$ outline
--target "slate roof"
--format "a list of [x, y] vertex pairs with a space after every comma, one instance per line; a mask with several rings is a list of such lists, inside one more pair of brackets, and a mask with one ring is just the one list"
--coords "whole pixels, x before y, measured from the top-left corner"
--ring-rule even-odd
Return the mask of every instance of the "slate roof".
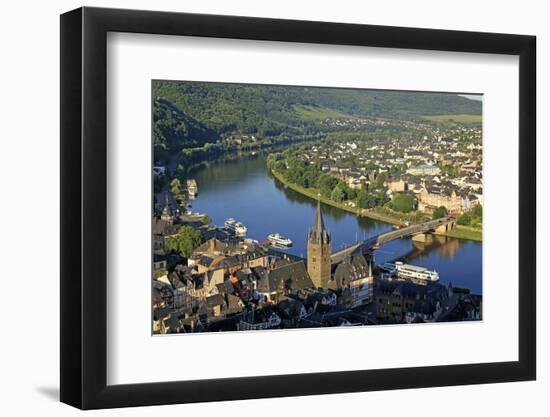
[[270, 272], [265, 268], [260, 266], [260, 267], [253, 268], [253, 272], [256, 279], [256, 287], [259, 292], [266, 293], [277, 292], [279, 283], [276, 279], [277, 278], [274, 274], [270, 279]]
[[346, 257], [342, 262], [335, 265], [331, 280], [338, 289], [349, 285], [353, 281], [368, 277], [370, 272], [368, 263], [363, 255], [358, 254]]
[[298, 300], [289, 298], [289, 299], [284, 300], [277, 305], [277, 308], [281, 311], [283, 318], [292, 319], [297, 318], [303, 306], [302, 302]]
[[181, 320], [177, 317], [173, 315], [172, 315], [165, 321], [165, 325], [169, 328], [169, 333], [174, 333], [179, 331], [183, 326]]
[[269, 280], [280, 286], [282, 281], [284, 287], [288, 289], [297, 290], [315, 287], [307, 272], [304, 261], [299, 261], [297, 262], [291, 262], [274, 269], [269, 272]]
[[217, 252], [224, 253], [228, 248], [228, 244], [219, 240], [214, 238], [208, 240], [201, 245], [195, 249], [194, 253], [207, 253], [212, 254], [213, 252]]
[[159, 235], [164, 236], [176, 234], [181, 225], [171, 224], [171, 223], [161, 219], [155, 218], [152, 225], [152, 235]]
[[436, 309], [436, 303], [430, 300], [416, 300], [413, 304], [412, 308], [410, 309], [412, 312], [429, 315], [433, 315], [435, 313]]
[[213, 257], [202, 255], [199, 259], [199, 264], [208, 267], [213, 263], [214, 259]]
[[320, 201], [318, 201], [315, 219], [314, 224], [308, 236], [308, 240], [317, 243], [326, 244], [330, 243], [330, 236], [327, 231], [325, 227], [323, 218], [321, 210]]
[[157, 304], [163, 302], [163, 299], [159, 291], [159, 289], [155, 288], [153, 288], [152, 295], [152, 302], [153, 304]]
[[172, 272], [168, 274], [168, 278], [170, 282], [175, 289], [178, 289], [186, 286], [185, 284], [180, 277], [180, 275], [179, 274], [175, 272]]
[[153, 319], [156, 320], [160, 320], [165, 318], [169, 316], [170, 312], [170, 309], [166, 307], [164, 308], [155, 308], [153, 311]]
[[221, 260], [217, 265], [221, 268], [227, 268], [236, 267], [240, 265], [241, 265], [241, 261], [235, 256], [230, 256], [232, 257], [227, 257]]
[[377, 294], [382, 294], [387, 296], [392, 295], [401, 295], [403, 298], [414, 299], [418, 296], [420, 297], [424, 296], [427, 287], [422, 285], [417, 285], [410, 281], [381, 281], [378, 283]]
[[223, 294], [233, 294], [234, 292], [234, 287], [231, 281], [227, 280], [222, 283], [217, 284], [216, 286], [219, 292]]
[[240, 313], [243, 309], [240, 298], [237, 296], [231, 295], [227, 295], [227, 306], [225, 310], [225, 314], [227, 315]]
[[225, 300], [222, 294], [216, 294], [206, 298], [206, 302], [208, 307], [213, 307], [225, 304]]

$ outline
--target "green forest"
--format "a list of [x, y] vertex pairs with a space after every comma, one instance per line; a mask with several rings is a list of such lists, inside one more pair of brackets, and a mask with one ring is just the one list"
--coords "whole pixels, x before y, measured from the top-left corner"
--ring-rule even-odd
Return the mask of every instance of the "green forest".
[[342, 125], [332, 126], [326, 123], [327, 119], [353, 120], [360, 118], [388, 118], [406, 120], [426, 120], [427, 115], [481, 115], [481, 102], [470, 100], [455, 94], [407, 92], [372, 90], [233, 84], [154, 80], [153, 85], [153, 136], [155, 161], [165, 160], [177, 155], [187, 161], [201, 159], [245, 145], [252, 149], [267, 145], [319, 138], [320, 132], [340, 132], [353, 129], [353, 124], [348, 128]]

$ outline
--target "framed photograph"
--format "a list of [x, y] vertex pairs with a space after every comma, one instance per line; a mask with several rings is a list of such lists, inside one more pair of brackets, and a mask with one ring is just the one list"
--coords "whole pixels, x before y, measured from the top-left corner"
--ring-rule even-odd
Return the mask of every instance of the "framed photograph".
[[83, 409], [182, 403], [533, 380], [536, 376], [535, 37], [530, 36], [240, 17], [93, 8], [81, 8], [61, 15], [61, 401]]

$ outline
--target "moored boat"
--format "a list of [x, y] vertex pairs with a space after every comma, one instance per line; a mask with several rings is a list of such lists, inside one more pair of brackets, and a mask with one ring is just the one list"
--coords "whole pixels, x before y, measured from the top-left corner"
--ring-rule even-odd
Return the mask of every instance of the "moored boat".
[[197, 196], [198, 190], [198, 188], [197, 183], [195, 179], [188, 179], [187, 182], [187, 190], [190, 198], [193, 199]]
[[273, 233], [268, 235], [268, 239], [271, 244], [277, 246], [288, 247], [292, 246], [293, 242], [289, 238], [282, 235], [278, 233]]
[[378, 267], [380, 270], [391, 274], [396, 272], [396, 267], [394, 263], [389, 262], [385, 262], [385, 263], [379, 265]]
[[244, 236], [246, 235], [248, 230], [247, 229], [241, 222], [239, 222], [232, 218], [228, 218], [224, 223], [224, 227], [228, 230], [232, 232], [237, 236]]
[[431, 271], [424, 267], [406, 264], [399, 261], [395, 263], [396, 270], [399, 277], [419, 280], [426, 281], [437, 282], [439, 279], [439, 275], [436, 270]]
[[437, 282], [439, 279], [439, 274], [434, 270], [432, 271], [427, 268], [403, 263], [403, 262], [398, 261], [394, 263], [388, 262], [379, 265], [379, 270], [392, 274], [396, 274], [399, 278], [406, 279], [417, 280], [423, 282]]

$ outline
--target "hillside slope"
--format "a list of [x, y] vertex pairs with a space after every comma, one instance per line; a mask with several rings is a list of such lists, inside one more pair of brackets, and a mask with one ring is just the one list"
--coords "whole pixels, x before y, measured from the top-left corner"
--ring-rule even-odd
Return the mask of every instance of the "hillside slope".
[[481, 103], [453, 94], [329, 88], [299, 87], [171, 81], [153, 81], [154, 136], [155, 151], [160, 153], [171, 152], [186, 148], [201, 146], [205, 143], [218, 141], [221, 135], [233, 132], [256, 135], [261, 139], [269, 136], [310, 134], [318, 130], [324, 118], [369, 117], [417, 119], [426, 115], [481, 114]]

